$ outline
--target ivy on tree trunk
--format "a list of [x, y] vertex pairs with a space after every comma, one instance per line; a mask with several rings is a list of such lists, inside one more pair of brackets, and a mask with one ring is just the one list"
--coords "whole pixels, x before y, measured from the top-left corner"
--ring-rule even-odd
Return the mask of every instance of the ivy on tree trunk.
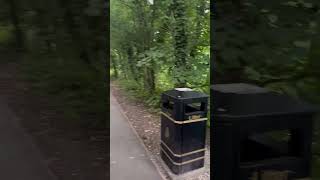
[[174, 45], [175, 51], [174, 49], [175, 63], [176, 69], [180, 69], [177, 71], [178, 73], [176, 76], [177, 83], [176, 84], [177, 87], [182, 87], [186, 86], [185, 73], [187, 69], [187, 53], [188, 39], [186, 31], [186, 4], [185, 0], [173, 0], [172, 9], [173, 7], [173, 15], [175, 20], [174, 31]]

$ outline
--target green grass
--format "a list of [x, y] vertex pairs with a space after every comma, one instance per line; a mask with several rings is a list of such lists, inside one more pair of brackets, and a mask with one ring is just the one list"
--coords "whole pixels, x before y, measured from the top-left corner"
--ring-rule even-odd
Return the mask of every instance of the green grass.
[[31, 83], [32, 87], [33, 93], [45, 95], [52, 98], [57, 99], [60, 103], [65, 115], [66, 119], [79, 123], [84, 127], [105, 128], [107, 107], [107, 102], [106, 83], [103, 76], [103, 73], [95, 72], [80, 60], [71, 58], [69, 59], [61, 59], [56, 57], [42, 56], [37, 56], [29, 56], [23, 61], [22, 70], [23, 73], [22, 78]]

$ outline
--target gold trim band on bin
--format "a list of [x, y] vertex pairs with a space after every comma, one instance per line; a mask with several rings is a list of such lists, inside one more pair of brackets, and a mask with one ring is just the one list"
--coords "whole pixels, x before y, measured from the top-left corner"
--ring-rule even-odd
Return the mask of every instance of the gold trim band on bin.
[[189, 120], [181, 121], [177, 121], [175, 120], [167, 114], [163, 112], [160, 113], [162, 114], [172, 121], [173, 122], [177, 124], [184, 124], [196, 122], [205, 121], [208, 119], [206, 118], [202, 118]]
[[204, 147], [204, 149], [200, 149], [186, 153], [182, 154], [175, 154], [162, 140], [161, 142], [170, 152], [173, 156], [178, 157], [182, 157], [197, 153], [202, 152], [206, 150]]
[[159, 147], [163, 150], [162, 151], [171, 162], [172, 163], [175, 165], [179, 166], [187, 164], [200, 160], [204, 159], [204, 156], [194, 159], [180, 163], [174, 162], [170, 157], [165, 151], [162, 147]]

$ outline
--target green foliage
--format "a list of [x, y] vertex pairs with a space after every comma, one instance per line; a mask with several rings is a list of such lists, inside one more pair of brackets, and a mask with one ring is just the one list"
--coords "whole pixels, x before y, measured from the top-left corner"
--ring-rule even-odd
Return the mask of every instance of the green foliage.
[[[221, 82], [250, 82], [265, 86], [277, 91], [299, 97], [303, 97], [312, 100], [307, 94], [315, 94], [314, 88], [308, 87], [310, 79], [313, 79], [314, 87], [319, 87], [320, 81], [317, 64], [320, 56], [316, 54], [320, 48], [317, 44], [319, 18], [319, 2], [313, 0], [281, 1], [272, 0], [267, 2], [263, 2], [256, 0], [250, 0], [244, 6], [241, 12], [234, 12], [231, 4], [226, 1], [222, 2], [217, 2], [218, 14], [222, 14], [216, 18], [216, 37], [216, 46], [218, 49], [215, 61], [217, 74], [216, 81]], [[317, 99], [313, 97], [313, 102]]]
[[[83, 127], [100, 128], [105, 128], [105, 119], [106, 103], [107, 96], [105, 91], [106, 87], [102, 74], [98, 72], [92, 71], [84, 64], [79, 63], [77, 59], [68, 59], [68, 63], [64, 62], [57, 63], [57, 59], [53, 57], [49, 57], [44, 60], [34, 56], [33, 57], [29, 57], [21, 63], [23, 63], [22, 69], [22, 78], [32, 83], [34, 93], [36, 94], [40, 93], [49, 97], [57, 98], [61, 102], [61, 107], [64, 111], [66, 117], [69, 121], [76, 122], [82, 119], [80, 123]], [[80, 116], [88, 118], [80, 118]]]
[[132, 90], [149, 105], [159, 107], [158, 103], [161, 92], [179, 86], [184, 86], [207, 92], [209, 84], [209, 31], [210, 27], [209, 22], [209, 1], [196, 0], [198, 1], [171, 0], [155, 1], [153, 5], [141, 0], [123, 0], [121, 1], [111, 0], [111, 50], [112, 54], [111, 59], [112, 75], [119, 74], [118, 78], [128, 83], [120, 83], [124, 86]]
[[12, 27], [8, 26], [1, 26], [0, 24], [0, 44], [3, 45], [8, 44], [12, 38]]
[[[220, 83], [248, 82], [263, 86], [280, 93], [284, 93], [297, 98], [301, 98], [317, 105], [320, 105], [320, 77], [319, 70], [320, 60], [319, 18], [320, 16], [319, 1], [313, 0], [270, 0], [266, 1], [254, 0], [245, 1], [241, 10], [228, 1], [219, 1], [216, 3], [218, 16], [215, 20], [215, 45], [218, 53], [214, 55], [216, 75], [215, 80]], [[315, 139], [313, 144], [314, 154], [314, 177], [315, 179], [320, 177], [317, 170], [320, 166], [319, 155], [319, 142], [320, 138], [319, 133], [320, 125], [316, 123]]]
[[[111, 49], [112, 55], [111, 66], [112, 68], [111, 73], [120, 85], [129, 93], [129, 97], [133, 97], [137, 100], [143, 101], [147, 106], [156, 111], [160, 110], [159, 109], [161, 93], [178, 86], [183, 86], [192, 88], [199, 91], [209, 93], [209, 60], [210, 56], [209, 33], [209, 1], [197, 0], [198, 1], [186, 0], [155, 0], [153, 6], [141, 0], [123, 0], [121, 1], [111, 0]], [[115, 78], [116, 71], [120, 76]]]
[[16, 58], [24, 73], [23, 77], [33, 85], [33, 92], [42, 93], [53, 99], [61, 101], [62, 107], [65, 111], [67, 118], [76, 122], [83, 118], [85, 121], [80, 123], [86, 127], [106, 128], [105, 114], [107, 101], [106, 94], [106, 85], [105, 81], [106, 73], [105, 69], [107, 49], [106, 45], [107, 31], [105, 24], [105, 15], [107, 4], [104, 0], [72, 0], [68, 1], [54, 0], [46, 2], [37, 0], [35, 1], [26, 1], [6, 0], [0, 2], [1, 9], [0, 12], [0, 45], [14, 44], [21, 53], [16, 53]]
[[147, 106], [151, 108], [156, 111], [159, 111], [159, 107], [160, 101], [161, 93], [162, 92], [158, 91], [150, 96], [150, 93], [144, 90], [141, 86], [137, 85], [135, 81], [122, 79], [117, 81], [118, 84], [125, 89], [125, 93], [126, 92], [128, 96], [126, 96], [132, 98], [132, 100], [134, 100], [142, 102]]
[[166, 62], [166, 61], [170, 61], [170, 56], [167, 54], [171, 52], [167, 52], [166, 49], [159, 47], [153, 47], [143, 53], [142, 53], [137, 57], [139, 58], [136, 65], [138, 67], [152, 67], [154, 64], [158, 66], [159, 65]]

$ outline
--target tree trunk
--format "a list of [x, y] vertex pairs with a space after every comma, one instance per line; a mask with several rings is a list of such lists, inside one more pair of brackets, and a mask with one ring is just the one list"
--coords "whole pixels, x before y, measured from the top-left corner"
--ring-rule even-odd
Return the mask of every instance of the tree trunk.
[[153, 68], [150, 68], [150, 73], [149, 71], [150, 75], [149, 73], [150, 78], [150, 82], [151, 92], [153, 93], [154, 92], [156, 87], [155, 82], [155, 72]]
[[152, 94], [155, 90], [155, 73], [153, 69], [154, 68], [146, 67], [145, 70], [145, 81], [144, 79], [145, 85], [145, 89], [146, 91], [151, 93]]
[[112, 67], [114, 71], [114, 77], [117, 78], [118, 78], [118, 74], [117, 63], [115, 59], [113, 58], [115, 57], [111, 57]]
[[[154, 30], [153, 25], [154, 27], [154, 21], [157, 17], [157, 11], [158, 1], [155, 1], [151, 8], [151, 17], [150, 26], [150, 30], [148, 38], [148, 45], [149, 47], [154, 46], [154, 41], [152, 40], [156, 39], [154, 37]], [[148, 67], [148, 71], [149, 81], [149, 87], [152, 94], [154, 92], [156, 88], [155, 79], [155, 73], [154, 62], [151, 62], [151, 67]]]
[[[175, 66], [183, 70], [179, 73], [183, 73], [186, 72], [187, 68], [187, 51], [186, 53], [188, 43], [187, 39], [186, 28], [186, 4], [185, 0], [173, 0], [173, 13], [175, 20], [174, 35], [175, 45], [174, 57], [175, 55]], [[177, 80], [176, 86], [178, 87], [182, 87], [186, 86], [186, 82], [185, 79], [182, 79], [176, 76]], [[177, 75], [179, 76], [184, 75], [180, 74], [182, 75]]]
[[315, 35], [314, 35], [312, 40], [311, 45], [310, 51], [308, 57], [308, 66], [306, 70], [307, 71], [310, 73], [314, 74], [317, 79], [320, 79], [320, 71], [319, 73], [320, 65], [319, 59], [320, 57], [320, 35], [319, 33]]
[[197, 54], [197, 52], [199, 45], [199, 39], [200, 39], [203, 27], [202, 24], [204, 20], [203, 19], [203, 18], [205, 15], [206, 1], [201, 1], [200, 4], [197, 9], [197, 17], [196, 28], [193, 38], [193, 44], [191, 48], [190, 55], [191, 57], [195, 58]]
[[73, 44], [73, 46], [75, 46], [80, 58], [81, 59], [91, 67], [94, 68], [94, 67], [92, 64], [90, 56], [85, 40], [77, 28], [81, 28], [82, 27], [77, 26], [75, 20], [75, 16], [76, 16], [72, 11], [71, 6], [70, 8], [70, 3], [67, 1], [60, 0], [60, 6], [63, 7], [64, 7], [65, 11], [63, 17], [66, 24], [67, 29], [72, 38]]
[[134, 63], [133, 49], [130, 45], [127, 49], [127, 53], [128, 63], [131, 73], [132, 76], [135, 81], [137, 82], [139, 81], [138, 78], [136, 70], [135, 61]]
[[16, 0], [7, 0], [8, 3], [10, 8], [10, 16], [12, 23], [14, 27], [14, 32], [15, 36], [16, 44], [17, 49], [22, 50], [23, 50], [24, 46], [24, 39], [23, 30], [22, 30], [20, 21], [18, 13], [18, 8]]
[[130, 71], [128, 69], [128, 65], [126, 59], [126, 52], [120, 52], [119, 55], [119, 61], [120, 59], [119, 64], [120, 68], [119, 68], [121, 71], [122, 72], [121, 75], [123, 75], [126, 80], [128, 80], [127, 74], [129, 73], [126, 71]]
[[[139, 22], [139, 27], [145, 36], [141, 37], [142, 39], [142, 46], [138, 48], [138, 52], [144, 52], [150, 48], [152, 44], [153, 36], [152, 23], [153, 25], [153, 19], [155, 15], [155, 11], [154, 10], [155, 4], [153, 5], [151, 17], [149, 24], [147, 19], [148, 17], [146, 13], [144, 8], [147, 4], [147, 2], [146, 1], [136, 0], [136, 7], [139, 13], [137, 18]], [[144, 79], [143, 77], [144, 82], [144, 86], [145, 90], [151, 93], [155, 92], [155, 73], [153, 65], [145, 67], [144, 68]], [[149, 63], [153, 64], [153, 61]]]

